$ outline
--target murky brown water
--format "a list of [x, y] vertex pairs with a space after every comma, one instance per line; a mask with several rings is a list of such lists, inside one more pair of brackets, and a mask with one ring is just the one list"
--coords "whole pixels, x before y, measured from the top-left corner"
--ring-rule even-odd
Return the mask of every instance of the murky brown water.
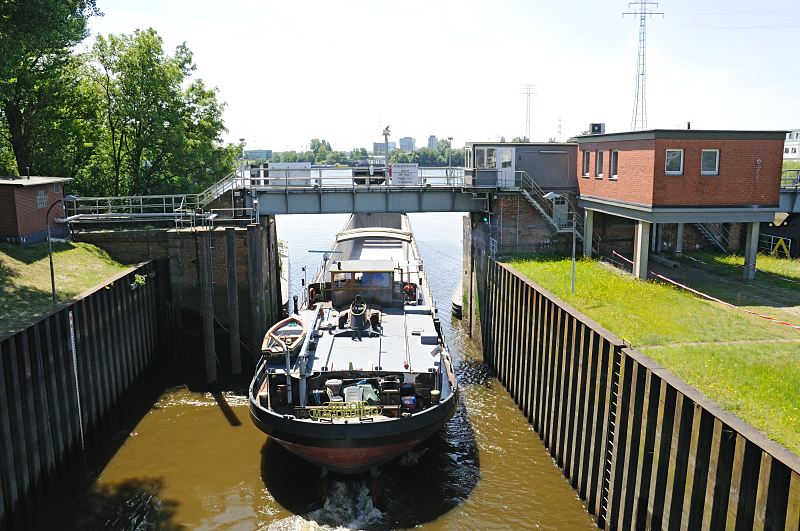
[[[490, 373], [458, 322], [451, 328], [448, 317], [450, 296], [458, 281], [461, 248], [459, 216], [412, 216], [412, 221], [435, 295], [440, 301], [448, 342], [455, 359], [462, 392], [462, 405], [443, 431], [419, 448], [415, 455], [382, 467], [380, 475], [381, 498], [375, 507], [368, 493], [366, 477], [332, 477], [327, 485], [329, 496], [323, 505], [320, 495], [323, 488], [318, 469], [296, 458], [271, 441], [251, 424], [245, 397], [229, 393], [214, 396], [181, 389], [168, 389], [142, 418], [100, 472], [89, 491], [66, 510], [79, 515], [76, 525], [85, 528], [289, 529], [341, 528], [510, 529], [595, 529], [585, 509], [507, 393]], [[292, 258], [292, 285], [299, 286], [302, 264], [315, 265], [318, 257], [306, 254], [307, 248], [326, 248], [345, 217], [337, 216], [291, 225], [279, 219], [279, 237], [289, 242]]]

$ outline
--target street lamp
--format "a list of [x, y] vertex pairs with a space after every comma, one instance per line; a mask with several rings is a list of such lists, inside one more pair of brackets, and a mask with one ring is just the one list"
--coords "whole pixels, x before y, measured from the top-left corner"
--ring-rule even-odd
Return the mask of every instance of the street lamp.
[[[575, 292], [576, 270], [576, 228], [577, 230], [576, 221], [576, 212], [572, 211], [570, 212], [572, 219], [572, 244], [571, 267], [571, 291], [573, 295]], [[545, 199], [555, 202], [556, 199], [564, 199], [563, 195], [553, 192], [549, 192], [541, 196]], [[555, 206], [553, 209], [554, 216], [554, 220], [559, 227], [560, 225], [560, 219], [555, 219]]]
[[449, 169], [452, 165], [452, 143], [453, 137], [448, 137], [448, 167]]
[[68, 195], [51, 204], [47, 211], [46, 216], [47, 239], [51, 281], [51, 289], [53, 304], [57, 303], [54, 275], [54, 270], [51, 239], [50, 222], [49, 216], [53, 207], [62, 202], [69, 201], [74, 201], [78, 199], [75, 195]]
[[385, 150], [386, 154], [385, 167], [388, 168], [389, 164], [389, 149], [388, 138], [391, 133], [390, 132], [390, 126], [387, 125], [384, 129], [383, 131], [383, 135], [385, 140]]

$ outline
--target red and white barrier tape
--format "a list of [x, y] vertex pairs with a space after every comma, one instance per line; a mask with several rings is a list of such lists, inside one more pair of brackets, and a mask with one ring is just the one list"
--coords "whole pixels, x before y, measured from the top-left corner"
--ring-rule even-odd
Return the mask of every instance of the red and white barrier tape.
[[[794, 329], [800, 330], [800, 325], [796, 325], [788, 322], [777, 319], [773, 317], [755, 312], [742, 307], [737, 306], [704, 293], [650, 270], [649, 274], [661, 280], [665, 281], [706, 299], [713, 301], [732, 308], [738, 310], [754, 315], [778, 324], [788, 326]], [[613, 250], [612, 254], [616, 255], [632, 265], [632, 261]]]

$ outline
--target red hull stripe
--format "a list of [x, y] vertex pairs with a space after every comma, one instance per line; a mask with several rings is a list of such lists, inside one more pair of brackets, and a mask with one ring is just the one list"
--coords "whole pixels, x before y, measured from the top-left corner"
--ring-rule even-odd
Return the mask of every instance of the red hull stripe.
[[278, 439], [274, 440], [296, 455], [310, 462], [336, 470], [353, 472], [366, 470], [373, 466], [388, 462], [399, 455], [412, 449], [423, 441], [423, 438], [414, 438], [401, 443], [371, 447], [349, 448], [330, 448], [305, 445], [283, 441]]

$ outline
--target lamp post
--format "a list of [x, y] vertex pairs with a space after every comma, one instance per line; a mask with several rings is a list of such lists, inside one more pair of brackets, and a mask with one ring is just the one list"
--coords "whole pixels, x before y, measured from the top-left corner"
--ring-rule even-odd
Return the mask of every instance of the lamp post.
[[390, 126], [387, 125], [383, 130], [383, 134], [385, 141], [385, 149], [386, 155], [385, 166], [387, 169], [387, 174], [388, 176], [389, 158], [389, 149], [388, 138], [390, 134]]
[[448, 137], [448, 168], [452, 167], [452, 143], [453, 137]]
[[55, 282], [54, 275], [54, 269], [51, 238], [50, 223], [49, 215], [53, 207], [62, 202], [67, 201], [73, 201], [77, 200], [77, 197], [73, 195], [68, 195], [51, 204], [46, 213], [46, 222], [47, 236], [51, 283], [51, 289], [53, 304], [57, 303]]

